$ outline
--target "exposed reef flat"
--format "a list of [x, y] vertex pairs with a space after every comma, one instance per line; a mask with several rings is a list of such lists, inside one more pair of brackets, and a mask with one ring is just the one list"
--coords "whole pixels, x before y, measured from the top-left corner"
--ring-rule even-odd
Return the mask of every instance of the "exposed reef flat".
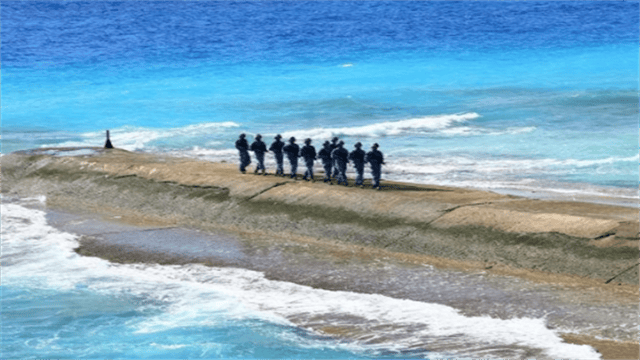
[[[82, 214], [92, 214], [151, 229], [147, 238], [135, 236], [130, 244], [125, 244], [126, 236], [95, 238], [85, 237], [78, 252], [124, 262], [147, 261], [163, 263], [200, 262], [212, 265], [240, 266], [265, 272], [268, 277], [323, 288], [380, 293], [431, 302], [402, 282], [384, 289], [378, 285], [356, 280], [347, 275], [373, 272], [378, 260], [387, 259], [400, 263], [494, 275], [508, 275], [562, 288], [568, 301], [595, 306], [638, 306], [638, 210], [634, 208], [564, 201], [544, 201], [459, 188], [384, 182], [382, 191], [299, 181], [282, 177], [239, 174], [235, 165], [95, 148], [69, 148], [65, 149], [41, 149], [10, 154], [2, 157], [2, 192], [5, 197], [47, 196], [47, 208]], [[237, 247], [230, 242], [216, 244], [217, 252], [224, 243], [229, 249], [203, 260], [194, 255], [176, 253], [176, 248], [151, 241], [154, 230], [171, 237], [173, 227], [186, 227], [212, 232], [224, 232], [243, 241], [244, 245]], [[597, 348], [638, 348], [633, 342], [619, 343], [607, 339], [628, 340], [634, 336], [566, 334], [566, 341], [593, 344], [600, 338]], [[285, 268], [276, 266], [272, 258], [256, 255], [275, 248], [289, 257]], [[347, 266], [340, 276], [327, 276], [319, 270], [306, 273], [298, 270], [314, 265], [327, 271], [342, 262]], [[457, 299], [461, 304], [450, 304], [473, 316], [474, 305]], [[331, 257], [331, 266], [315, 264], [323, 257]], [[194, 234], [193, 241], [207, 243]]]
[[[190, 226], [276, 234], [280, 236], [300, 236], [379, 248], [401, 253], [426, 255], [444, 259], [479, 262], [491, 267], [506, 266], [515, 269], [533, 269], [544, 272], [607, 280], [638, 261], [638, 209], [626, 207], [565, 201], [545, 201], [451, 187], [384, 182], [382, 191], [299, 181], [288, 178], [239, 174], [235, 165], [95, 148], [70, 148], [66, 149], [41, 149], [10, 154], [2, 159], [2, 190], [4, 194], [22, 196], [46, 195], [50, 206], [74, 210], [106, 211], [121, 210]], [[612, 283], [638, 284], [637, 268], [617, 276]]]

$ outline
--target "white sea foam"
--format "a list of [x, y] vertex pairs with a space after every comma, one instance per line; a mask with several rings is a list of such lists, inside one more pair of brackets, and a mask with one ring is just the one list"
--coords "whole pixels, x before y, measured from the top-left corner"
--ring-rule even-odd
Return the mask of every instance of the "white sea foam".
[[501, 130], [490, 129], [478, 127], [459, 126], [442, 129], [439, 133], [440, 135], [453, 136], [470, 136], [487, 135], [491, 136], [506, 135], [512, 135], [532, 132], [536, 130], [536, 127], [512, 127]]
[[[512, 158], [474, 158], [469, 156], [455, 155], [411, 156], [391, 153], [387, 157], [386, 164], [383, 168], [383, 179], [415, 183], [474, 188], [491, 190], [498, 189], [521, 195], [530, 196], [532, 192], [547, 191], [562, 196], [578, 195], [608, 197], [624, 199], [638, 199], [638, 189], [600, 186], [586, 183], [570, 183], [540, 179], [540, 174], [548, 174], [544, 177], [559, 176], [577, 171], [598, 171], [599, 166], [615, 165], [628, 163], [632, 167], [640, 160], [639, 156], [621, 157], [608, 157], [596, 159]], [[196, 158], [217, 162], [223, 161], [234, 164], [238, 162], [238, 152], [234, 149], [211, 149], [194, 147], [190, 149], [170, 152], [173, 156]], [[265, 162], [268, 171], [275, 169], [275, 161], [272, 155], [266, 155]], [[321, 163], [316, 160], [315, 171], [322, 171]], [[349, 166], [347, 171], [349, 176], [355, 176], [353, 167]], [[285, 160], [285, 171], [289, 168]]]
[[[621, 188], [611, 188], [586, 184], [567, 185], [557, 181], [539, 180], [542, 174], [547, 178], [558, 178], [579, 172], [604, 173], [618, 170], [622, 164], [627, 163], [631, 166], [639, 160], [638, 155], [626, 157], [613, 156], [591, 159], [527, 158], [508, 157], [487, 158], [458, 155], [440, 154], [419, 156], [400, 148], [389, 152], [383, 175], [385, 179], [418, 183], [487, 189], [496, 189], [521, 195], [530, 195], [534, 192], [547, 191], [563, 196], [577, 195], [638, 199], [637, 189]], [[222, 140], [211, 140], [201, 135], [218, 130], [230, 130], [240, 126], [233, 122], [192, 125], [180, 128], [158, 130], [127, 127], [113, 130], [112, 141], [119, 147], [131, 150], [161, 151], [173, 156], [195, 158], [217, 162], [238, 163], [238, 150], [231, 148], [218, 148], [223, 144]], [[459, 136], [515, 134], [535, 131], [536, 127], [512, 127], [499, 130], [473, 126], [460, 125], [479, 117], [478, 113], [452, 114], [342, 128], [319, 128], [284, 132], [285, 138], [293, 135], [299, 138], [309, 137], [325, 139], [337, 136], [370, 137], [413, 134], [427, 131], [436, 136]], [[100, 132], [82, 133], [83, 141], [58, 144], [64, 146], [84, 146], [101, 144], [104, 134]], [[177, 143], [177, 147], [157, 147], [148, 145], [155, 140]], [[272, 155], [266, 155], [265, 162], [268, 170], [275, 168], [275, 161]], [[198, 141], [207, 143], [186, 147], [194, 137], [200, 137]], [[316, 164], [316, 171], [322, 170], [319, 160]], [[349, 167], [348, 173], [353, 177], [353, 169]], [[229, 141], [227, 146], [232, 146], [233, 141]]]
[[195, 146], [190, 149], [184, 150], [173, 151], [167, 152], [173, 156], [182, 157], [204, 157], [210, 159], [234, 159], [238, 158], [238, 150], [234, 149], [214, 149], [204, 148], [197, 146]]
[[[403, 157], [392, 157], [383, 169], [383, 178], [397, 181], [489, 190], [502, 193], [537, 198], [553, 198], [631, 206], [636, 206], [639, 198], [638, 189], [632, 188], [601, 186], [587, 183], [567, 182], [549, 179], [554, 176], [558, 177], [578, 171], [590, 171], [597, 172], [600, 166], [630, 163], [631, 167], [638, 162], [638, 156], [626, 157], [611, 157], [587, 160], [573, 159], [477, 159], [463, 156]], [[541, 178], [541, 173], [546, 175]]]
[[[159, 129], [145, 128], [126, 126], [120, 128], [112, 129], [110, 132], [112, 143], [119, 148], [125, 149], [131, 151], [145, 149], [150, 142], [161, 139], [169, 139], [179, 137], [184, 138], [188, 138], [201, 136], [221, 130], [240, 127], [236, 122], [221, 122], [219, 123], [205, 123], [185, 126], [177, 128]], [[56, 144], [56, 146], [63, 147], [88, 146], [101, 146], [105, 140], [105, 132], [87, 132], [80, 134], [81, 140], [77, 141], [69, 141], [62, 143]], [[51, 145], [43, 145], [44, 148]]]
[[586, 183], [570, 183], [555, 181], [532, 179], [469, 179], [463, 179], [454, 176], [450, 179], [420, 175], [404, 174], [400, 176], [393, 174], [388, 174], [383, 177], [389, 180], [420, 184], [429, 184], [490, 191], [502, 194], [514, 195], [528, 198], [586, 202], [638, 208], [639, 200], [639, 191], [635, 189], [597, 186]]
[[567, 168], [579, 168], [597, 165], [631, 162], [636, 162], [640, 159], [638, 155], [627, 157], [611, 157], [585, 160], [577, 159], [562, 159], [544, 158], [540, 159], [526, 158], [474, 158], [467, 156], [451, 156], [407, 157], [399, 155], [385, 167], [387, 171], [403, 173], [404, 172], [431, 174], [454, 172], [461, 172], [488, 173], [499, 175], [516, 172], [522, 174], [523, 171], [536, 174], [553, 172], [553, 167], [562, 172], [566, 172]]
[[[600, 355], [588, 346], [566, 344], [556, 333], [545, 326], [544, 319], [522, 318], [503, 320], [486, 317], [465, 317], [452, 308], [443, 305], [391, 298], [385, 296], [315, 289], [286, 282], [267, 280], [262, 273], [242, 269], [205, 267], [201, 265], [169, 266], [138, 264], [133, 265], [113, 264], [101, 259], [79, 256], [72, 250], [78, 245], [76, 236], [56, 230], [47, 224], [44, 212], [25, 208], [16, 204], [2, 204], [3, 248], [3, 283], [8, 286], [65, 289], [83, 288], [101, 293], [114, 294], [125, 293], [150, 300], [164, 311], [132, 325], [140, 332], [151, 333], [175, 327], [207, 326], [222, 321], [256, 318], [286, 325], [298, 325], [315, 330], [325, 325], [357, 329], [353, 336], [332, 345], [344, 349], [382, 348], [399, 350], [440, 345], [448, 356], [490, 357], [494, 350], [510, 346], [540, 349], [550, 358], [598, 359]], [[301, 345], [327, 347], [327, 341], [299, 338]], [[178, 344], [158, 346], [183, 346]]]
[[[293, 136], [300, 138], [326, 139], [336, 136], [345, 136], [373, 138], [387, 136], [400, 136], [424, 133], [447, 136], [486, 135], [497, 135], [501, 134], [533, 131], [536, 128], [511, 128], [502, 131], [458, 126], [458, 124], [479, 118], [480, 114], [472, 113], [438, 115], [395, 121], [386, 121], [367, 125], [347, 127], [302, 129], [285, 131], [281, 134], [286, 138]], [[137, 150], [149, 150], [149, 144], [155, 141], [164, 140], [171, 142], [177, 139], [184, 139], [184, 143], [178, 143], [177, 148], [183, 148], [187, 144], [193, 144], [194, 139], [201, 138], [209, 134], [240, 127], [236, 122], [206, 123], [174, 128], [160, 129], [126, 126], [119, 128], [111, 129], [111, 141], [117, 147], [132, 151]], [[104, 143], [105, 133], [101, 131], [94, 131], [79, 134], [80, 140], [72, 140], [60, 143], [43, 144], [42, 147], [54, 146], [65, 147], [100, 146]], [[206, 145], [212, 147], [218, 147], [221, 143], [215, 140], [209, 140]], [[264, 132], [267, 136], [276, 135]]]
[[299, 138], [328, 139], [335, 136], [370, 137], [393, 136], [420, 133], [433, 133], [447, 128], [456, 124], [472, 120], [481, 117], [476, 113], [466, 113], [462, 114], [454, 114], [430, 116], [397, 121], [387, 121], [368, 125], [348, 127], [303, 129], [285, 132], [281, 134], [286, 138], [293, 136]]
[[191, 345], [185, 344], [178, 344], [168, 345], [158, 344], [154, 342], [153, 342], [149, 345], [163, 349], [173, 350], [174, 349], [178, 349], [188, 347]]

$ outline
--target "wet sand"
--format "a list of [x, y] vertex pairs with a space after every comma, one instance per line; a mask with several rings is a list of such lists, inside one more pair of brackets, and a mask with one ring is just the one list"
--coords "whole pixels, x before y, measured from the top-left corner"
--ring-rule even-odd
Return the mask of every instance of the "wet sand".
[[[594, 324], [596, 331], [565, 332], [565, 341], [590, 344], [600, 350], [606, 358], [638, 358], [637, 325], [623, 331], [613, 325], [638, 317], [638, 268], [638, 221], [637, 208], [564, 201], [541, 201], [466, 189], [383, 182], [383, 191], [304, 182], [272, 176], [240, 175], [234, 165], [144, 155], [115, 150], [104, 152], [97, 149], [74, 150], [71, 158], [58, 149], [3, 156], [2, 173], [3, 196], [25, 196], [46, 195], [48, 209], [64, 210], [52, 213], [50, 221], [59, 227], [85, 235], [78, 253], [108, 258], [112, 261], [174, 263], [196, 262], [217, 266], [235, 266], [264, 272], [267, 277], [325, 289], [355, 291], [450, 305], [468, 316], [483, 314], [501, 318], [525, 316], [537, 317], [550, 312], [549, 327], [584, 329], [586, 323]], [[190, 241], [177, 247], [176, 239], [187, 230]], [[78, 222], [79, 212], [95, 216]], [[478, 288], [484, 290], [481, 299], [476, 296]], [[631, 266], [631, 270], [605, 282]], [[324, 329], [326, 333], [348, 330]], [[434, 281], [451, 285], [437, 287]]]

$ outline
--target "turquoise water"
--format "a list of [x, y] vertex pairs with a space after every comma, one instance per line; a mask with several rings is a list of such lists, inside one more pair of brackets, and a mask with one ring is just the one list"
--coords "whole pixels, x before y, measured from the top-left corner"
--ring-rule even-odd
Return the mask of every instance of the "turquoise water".
[[77, 236], [55, 230], [47, 225], [43, 212], [12, 204], [2, 206], [3, 242], [2, 327], [2, 349], [0, 355], [4, 358], [185, 358], [354, 358], [385, 357], [385, 352], [347, 343], [300, 328], [281, 316], [262, 311], [248, 303], [242, 301], [242, 290], [225, 282], [241, 283], [243, 277], [254, 277], [254, 282], [260, 278], [261, 274], [240, 269], [210, 270], [202, 266], [119, 265], [95, 258], [81, 257], [72, 251], [77, 245]]
[[142, 296], [98, 294], [81, 286], [68, 291], [33, 289], [9, 286], [3, 286], [3, 355], [12, 358], [67, 358], [71, 356], [79, 358], [312, 358], [320, 356], [324, 358], [361, 358], [374, 356], [366, 351], [356, 352], [344, 349], [331, 338], [317, 335], [290, 325], [283, 325], [258, 319], [234, 319], [223, 311], [207, 315], [206, 321], [198, 325], [189, 324], [161, 329], [143, 330], [144, 322], [160, 316], [166, 304]]
[[[350, 148], [359, 140], [367, 147], [376, 141], [385, 155], [384, 179], [487, 189], [514, 193], [540, 191], [573, 195], [602, 195], [631, 200], [637, 199], [638, 174], [638, 80], [639, 2], [624, 2], [192, 2], [3, 2], [0, 9], [2, 38], [2, 154], [39, 146], [103, 146], [105, 130], [110, 129], [114, 145], [128, 150], [159, 153], [218, 161], [237, 162], [237, 152], [232, 146], [239, 133], [262, 134], [269, 143], [275, 134], [313, 139], [316, 146], [336, 135]], [[404, 353], [423, 338], [416, 337], [397, 348], [387, 344], [375, 349], [356, 342], [327, 339], [278, 317], [277, 321], [255, 309], [243, 311], [231, 306], [213, 316], [209, 324], [199, 310], [187, 316], [186, 298], [161, 299], [171, 293], [161, 281], [152, 280], [145, 294], [121, 284], [109, 287], [94, 279], [109, 275], [109, 266], [68, 283], [48, 285], [30, 281], [3, 252], [3, 357], [363, 357], [396, 356], [427, 356], [429, 349]], [[3, 248], [8, 238], [26, 244], [40, 236], [25, 227], [8, 234], [3, 219]], [[48, 260], [29, 247], [13, 260], [34, 257], [29, 271], [42, 273]], [[168, 318], [174, 311], [190, 325], [180, 326]], [[226, 296], [213, 296], [202, 304], [226, 303]], [[267, 155], [267, 171], [274, 168], [273, 157]], [[182, 274], [185, 269], [164, 270], [169, 274]], [[423, 314], [437, 311], [424, 304]], [[153, 269], [137, 269], [139, 277]], [[74, 271], [60, 271], [62, 278]]]
[[[583, 190], [591, 185], [633, 190], [637, 182], [637, 140], [638, 100], [633, 79], [637, 76], [637, 45], [624, 45], [537, 52], [525, 50], [499, 53], [442, 54], [438, 57], [403, 53], [388, 59], [367, 59], [340, 64], [295, 65], [245, 64], [227, 66], [208, 64], [190, 68], [125, 69], [115, 74], [96, 68], [48, 69], [35, 73], [29, 70], [4, 70], [3, 152], [41, 146], [86, 145], [100, 146], [104, 140], [103, 129], [111, 129], [114, 145], [131, 150], [162, 152], [236, 162], [237, 156], [231, 145], [239, 132], [261, 133], [270, 138], [277, 133], [315, 139], [316, 144], [335, 135], [350, 144], [360, 141], [367, 145], [377, 141], [389, 158], [388, 179], [463, 186], [519, 188], [535, 180], [534, 188], [560, 187], [546, 184], [540, 180], [580, 184], [564, 186]], [[478, 114], [474, 119], [435, 121], [434, 116], [452, 117], [457, 114]], [[613, 67], [608, 57], [623, 59]], [[501, 168], [506, 162], [516, 175]], [[417, 123], [407, 128], [403, 120]], [[634, 196], [623, 190], [621, 196]], [[29, 85], [42, 87], [29, 90]]]

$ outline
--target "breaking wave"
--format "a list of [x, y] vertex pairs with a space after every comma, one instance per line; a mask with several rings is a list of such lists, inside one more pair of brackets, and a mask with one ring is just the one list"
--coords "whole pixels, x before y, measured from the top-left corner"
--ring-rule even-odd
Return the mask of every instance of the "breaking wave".
[[[234, 122], [222, 122], [220, 123], [205, 123], [176, 128], [160, 129], [145, 128], [128, 126], [111, 130], [111, 139], [113, 144], [119, 148], [131, 151], [148, 149], [150, 143], [165, 140], [169, 140], [172, 144], [181, 145], [192, 143], [202, 137], [218, 133], [216, 132], [232, 129], [241, 126]], [[69, 147], [76, 146], [100, 146], [104, 144], [105, 137], [105, 133], [101, 131], [99, 132], [88, 132], [79, 134], [80, 140], [72, 140], [55, 144], [55, 146]], [[50, 144], [42, 147], [53, 146]], [[215, 141], [209, 144], [214, 145]]]
[[336, 136], [369, 137], [397, 136], [410, 134], [423, 133], [434, 133], [451, 127], [456, 124], [472, 120], [481, 117], [476, 113], [466, 113], [462, 114], [429, 116], [397, 121], [388, 121], [367, 125], [351, 127], [323, 128], [318, 128], [288, 131], [283, 133], [284, 138], [292, 136], [302, 138], [327, 139]]

